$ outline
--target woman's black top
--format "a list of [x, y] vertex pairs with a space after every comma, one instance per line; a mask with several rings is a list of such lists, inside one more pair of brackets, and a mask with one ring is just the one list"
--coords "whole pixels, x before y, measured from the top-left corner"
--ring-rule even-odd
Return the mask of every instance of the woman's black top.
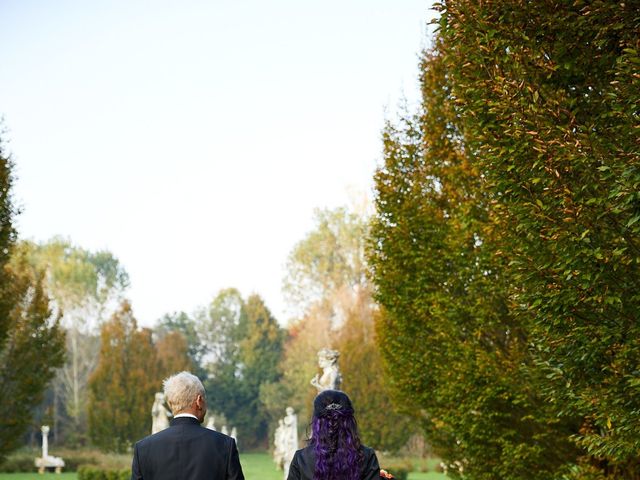
[[[313, 480], [315, 465], [315, 453], [313, 447], [309, 446], [296, 452], [291, 463], [287, 480]], [[380, 480], [380, 469], [377, 457], [373, 449], [363, 446], [363, 457], [362, 472], [359, 480]]]

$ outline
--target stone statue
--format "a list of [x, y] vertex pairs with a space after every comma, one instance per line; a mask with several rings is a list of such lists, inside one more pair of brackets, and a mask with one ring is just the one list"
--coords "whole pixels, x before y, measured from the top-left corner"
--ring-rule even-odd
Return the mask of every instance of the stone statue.
[[321, 375], [316, 374], [310, 383], [316, 388], [319, 393], [325, 390], [338, 390], [340, 389], [342, 377], [339, 371], [337, 363], [339, 355], [339, 351], [324, 348], [318, 352], [318, 364], [323, 371]]
[[284, 468], [285, 446], [284, 442], [285, 436], [285, 428], [283, 419], [279, 419], [278, 426], [275, 430], [274, 435], [274, 447], [273, 458], [276, 465], [277, 470]]
[[291, 462], [295, 453], [298, 449], [298, 440], [297, 417], [293, 408], [288, 406], [286, 409], [286, 415], [283, 420], [284, 433], [282, 442], [284, 454], [283, 466], [284, 470], [284, 479], [287, 479]]
[[170, 411], [166, 408], [164, 395], [161, 391], [155, 394], [155, 400], [151, 411], [152, 417], [152, 434], [154, 434], [165, 429], [169, 427], [169, 418], [171, 415]]
[[38, 471], [40, 474], [44, 474], [47, 468], [55, 468], [55, 473], [61, 473], [62, 469], [65, 465], [65, 462], [59, 457], [49, 456], [48, 451], [48, 435], [50, 430], [49, 426], [42, 426], [41, 430], [42, 434], [42, 458], [35, 458], [35, 466], [38, 467]]
[[215, 418], [212, 416], [210, 416], [206, 425], [206, 429], [207, 428], [214, 431], [216, 430], [215, 425]]

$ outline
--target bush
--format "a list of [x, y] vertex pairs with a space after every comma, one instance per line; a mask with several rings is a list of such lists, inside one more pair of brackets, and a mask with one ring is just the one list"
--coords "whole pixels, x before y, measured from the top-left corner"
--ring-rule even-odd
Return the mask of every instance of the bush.
[[411, 462], [407, 460], [397, 459], [399, 460], [386, 461], [382, 461], [381, 468], [385, 470], [389, 473], [393, 475], [396, 480], [407, 480], [409, 473], [413, 471], [413, 466]]
[[120, 469], [116, 470], [110, 469], [103, 469], [99, 467], [84, 465], [78, 468], [78, 480], [129, 480], [130, 476], [130, 469]]
[[77, 471], [80, 465], [95, 465], [99, 464], [98, 455], [91, 451], [85, 451], [80, 450], [76, 451], [69, 451], [57, 454], [59, 456], [64, 460], [65, 464], [64, 471]]
[[[74, 450], [63, 448], [56, 448], [50, 454], [60, 457], [64, 460], [65, 464], [63, 471], [69, 472], [73, 472], [77, 471], [79, 466], [90, 466], [97, 467], [103, 470], [114, 471], [128, 469], [131, 463], [131, 455], [127, 454], [123, 455], [107, 454], [95, 449]], [[7, 473], [34, 472], [36, 469], [34, 462], [35, 458], [41, 457], [41, 449], [24, 448], [11, 454], [0, 466], [0, 472]]]
[[0, 472], [7, 473], [34, 472], [36, 468], [34, 464], [35, 456], [32, 452], [19, 451], [14, 453], [7, 457], [5, 461], [0, 466]]

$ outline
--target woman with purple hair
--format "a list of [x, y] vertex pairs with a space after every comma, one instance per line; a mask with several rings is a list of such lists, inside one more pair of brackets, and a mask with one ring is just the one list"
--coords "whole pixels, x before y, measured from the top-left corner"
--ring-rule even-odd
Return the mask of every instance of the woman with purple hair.
[[363, 446], [360, 442], [352, 404], [348, 396], [343, 392], [335, 390], [325, 390], [315, 398], [313, 415], [311, 425], [312, 433], [307, 447], [296, 452], [292, 460], [287, 480], [378, 480], [380, 476], [380, 469], [376, 455], [373, 449]]

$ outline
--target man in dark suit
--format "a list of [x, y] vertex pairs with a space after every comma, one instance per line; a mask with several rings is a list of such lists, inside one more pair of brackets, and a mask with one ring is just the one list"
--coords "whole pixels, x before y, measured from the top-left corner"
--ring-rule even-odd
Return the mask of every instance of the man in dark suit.
[[207, 407], [204, 387], [197, 377], [187, 372], [181, 372], [164, 380], [164, 391], [167, 402], [174, 415], [170, 427], [137, 442], [134, 449], [131, 480], [244, 480], [235, 440], [228, 436], [201, 426], [205, 416]]

